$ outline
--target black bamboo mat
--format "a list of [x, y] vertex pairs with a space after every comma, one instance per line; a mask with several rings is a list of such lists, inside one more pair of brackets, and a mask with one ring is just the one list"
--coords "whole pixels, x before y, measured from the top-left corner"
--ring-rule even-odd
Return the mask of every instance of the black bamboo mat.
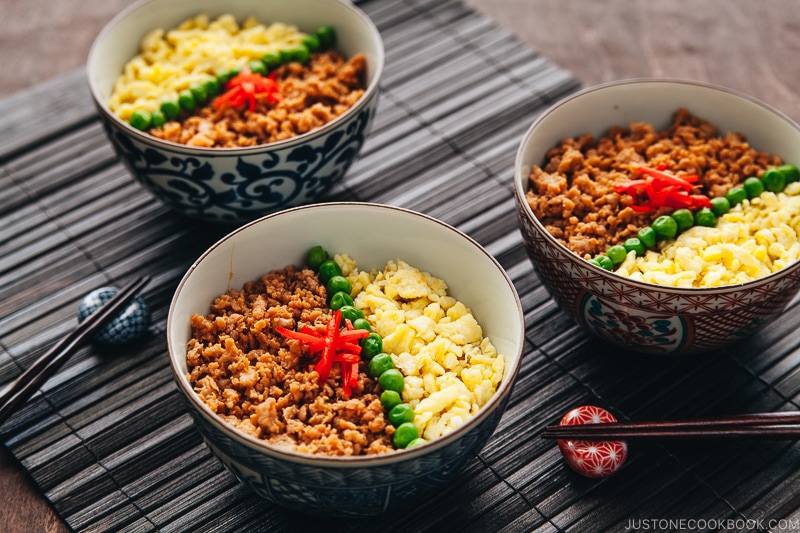
[[330, 198], [381, 202], [429, 213], [469, 233], [499, 259], [516, 284], [526, 313], [527, 350], [510, 405], [495, 435], [452, 486], [421, 507], [377, 518], [340, 521], [301, 516], [262, 502], [227, 473], [202, 442], [183, 407], [170, 375], [164, 333], [167, 306], [177, 283], [192, 261], [227, 230], [198, 226], [170, 212], [135, 183], [116, 158], [91, 105], [81, 71], [0, 102], [0, 384], [8, 383], [76, 323], [78, 302], [89, 290], [144, 274], [154, 276], [144, 295], [155, 314], [150, 337], [124, 349], [84, 348], [0, 429], [6, 444], [65, 522], [76, 531], [363, 531], [465, 531], [800, 530], [800, 446], [790, 442], [740, 442], [632, 445], [627, 465], [614, 476], [599, 481], [578, 477], [565, 466], [554, 443], [537, 438], [539, 431], [576, 405], [596, 403], [624, 419], [681, 417], [800, 408], [800, 339], [797, 301], [761, 333], [725, 351], [692, 358], [654, 359], [620, 352], [588, 337], [563, 315], [541, 285], [524, 252], [517, 229], [512, 192], [513, 161], [518, 142], [534, 117], [551, 103], [579, 88], [574, 78], [455, 0], [369, 0], [359, 3], [380, 28], [386, 43], [387, 67], [377, 120], [362, 154]]

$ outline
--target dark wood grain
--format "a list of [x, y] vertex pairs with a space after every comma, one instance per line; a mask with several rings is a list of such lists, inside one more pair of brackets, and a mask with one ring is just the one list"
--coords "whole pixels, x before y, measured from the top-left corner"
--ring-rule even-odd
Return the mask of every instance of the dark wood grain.
[[[800, 120], [800, 63], [800, 12], [794, 0], [705, 0], [659, 0], [464, 0], [465, 4], [487, 16], [552, 61], [569, 70], [586, 85], [632, 77], [663, 76], [706, 81], [743, 91], [781, 110], [795, 120]], [[0, 5], [3, 28], [0, 38], [0, 97], [18, 95], [20, 91], [35, 90], [42, 101], [42, 113], [74, 113], [74, 122], [85, 119], [86, 102], [72, 102], [72, 95], [59, 94], [43, 83], [72, 72], [83, 65], [93, 38], [102, 25], [127, 4], [129, 0], [4, 0]], [[0, 519], [6, 532], [34, 531], [59, 532], [67, 530], [15, 460], [4, 449], [0, 450]], [[709, 465], [707, 474], [712, 482], [721, 476], [750, 475], [725, 464], [723, 456], [716, 468]], [[644, 394], [634, 389], [618, 400], [636, 405]], [[13, 146], [17, 136], [0, 139], [0, 146]], [[765, 453], [764, 476], [769, 476], [769, 455]], [[609, 374], [607, 382], [610, 393], [615, 377]], [[539, 482], [527, 487], [534, 497]], [[687, 495], [675, 494], [676, 506]], [[654, 467], [650, 474], [669, 476]], [[21, 122], [20, 132], [31, 135]], [[722, 511], [711, 509], [708, 517]], [[1, 203], [14, 201], [3, 197]], [[795, 510], [785, 509], [784, 516]], [[577, 506], [569, 512], [580, 512]]]

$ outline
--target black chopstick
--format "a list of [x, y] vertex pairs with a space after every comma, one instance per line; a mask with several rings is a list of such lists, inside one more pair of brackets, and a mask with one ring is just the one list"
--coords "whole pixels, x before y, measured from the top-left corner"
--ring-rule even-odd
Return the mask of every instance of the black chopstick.
[[626, 422], [618, 422], [593, 424], [547, 426], [540, 436], [546, 439], [569, 439], [592, 440], [623, 439], [735, 439], [744, 438], [769, 440], [800, 439], [800, 411], [788, 411], [786, 412], [764, 413], [693, 419], [689, 420]]
[[76, 328], [38, 359], [10, 385], [6, 389], [0, 396], [0, 425], [7, 419], [18, 405], [25, 401], [50, 377], [60, 368], [79, 347], [93, 336], [127, 304], [131, 301], [150, 280], [150, 276], [143, 276], [135, 279], [122, 288], [113, 298], [79, 324]]

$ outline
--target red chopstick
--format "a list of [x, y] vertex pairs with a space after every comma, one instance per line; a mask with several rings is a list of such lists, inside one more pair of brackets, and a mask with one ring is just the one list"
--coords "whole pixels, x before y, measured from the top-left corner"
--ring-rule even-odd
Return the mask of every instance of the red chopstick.
[[684, 420], [625, 422], [549, 426], [540, 434], [541, 438], [552, 439], [604, 440], [617, 439], [745, 439], [783, 440], [800, 439], [800, 411], [761, 413]]
[[149, 275], [132, 280], [99, 309], [90, 315], [71, 332], [36, 361], [0, 394], [0, 425], [13, 413], [15, 408], [32, 396], [44, 382], [58, 370], [78, 348], [96, 334], [99, 329], [119, 312], [150, 280]]

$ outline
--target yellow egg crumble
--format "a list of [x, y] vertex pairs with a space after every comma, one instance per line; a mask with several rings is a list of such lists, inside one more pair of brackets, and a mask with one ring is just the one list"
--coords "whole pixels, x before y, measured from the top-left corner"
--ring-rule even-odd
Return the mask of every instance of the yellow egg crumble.
[[243, 67], [252, 60], [260, 59], [267, 53], [298, 46], [306, 35], [293, 26], [277, 22], [265, 26], [250, 16], [240, 27], [233, 15], [225, 14], [211, 21], [206, 14], [188, 19], [172, 30], [154, 29], [141, 40], [141, 53], [126, 64], [122, 75], [118, 78], [108, 103], [109, 109], [123, 120], [129, 120], [135, 110], [154, 112], [164, 100], [177, 100], [179, 92], [191, 86], [214, 78], [221, 73], [235, 67]]
[[414, 422], [422, 437], [430, 440], [455, 430], [476, 414], [494, 394], [503, 376], [505, 360], [486, 336], [469, 309], [462, 303], [447, 294], [447, 285], [444, 281], [417, 269], [400, 260], [388, 262], [383, 271], [361, 272], [347, 255], [336, 255], [334, 259], [351, 282], [355, 306], [361, 310], [383, 340], [383, 351], [391, 356], [395, 366], [406, 376], [401, 398], [413, 408], [415, 415]]
[[788, 185], [784, 191], [779, 193], [764, 192], [759, 197], [744, 201], [720, 217], [716, 227], [693, 226], [673, 240], [662, 245], [660, 251], [649, 250], [640, 258], [632, 250], [616, 272], [631, 279], [661, 285], [680, 287], [712, 287], [742, 283], [763, 277], [779, 270], [800, 259], [800, 181]]

